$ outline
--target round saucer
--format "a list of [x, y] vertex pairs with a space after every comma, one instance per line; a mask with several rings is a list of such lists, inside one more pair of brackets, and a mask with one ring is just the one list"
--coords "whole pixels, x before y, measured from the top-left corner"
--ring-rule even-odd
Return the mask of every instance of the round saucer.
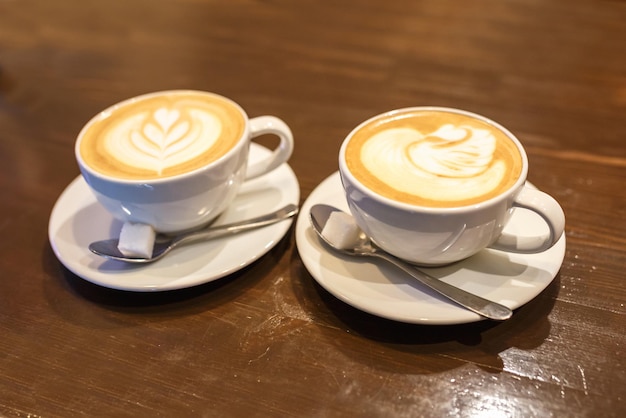
[[[51, 213], [48, 231], [50, 242], [57, 258], [71, 271], [83, 279], [105, 287], [140, 292], [174, 290], [193, 286], [219, 279], [243, 268], [264, 255], [280, 241], [290, 228], [293, 219], [237, 235], [178, 248], [164, 258], [151, 264], [135, 265], [105, 259], [91, 253], [88, 249], [89, 242], [118, 236], [123, 223], [114, 219], [96, 200], [83, 178], [79, 175], [60, 195]], [[271, 172], [244, 183], [232, 205], [215, 221], [214, 226], [243, 220], [268, 213], [290, 203], [299, 204], [300, 191], [296, 175], [286, 163]], [[268, 149], [252, 142], [250, 157], [252, 162], [270, 153]]]
[[[296, 225], [296, 244], [303, 263], [315, 280], [325, 289], [339, 299], [363, 311], [388, 319], [409, 323], [432, 324], [459, 324], [483, 320], [481, 316], [464, 309], [423, 287], [393, 267], [378, 260], [365, 260], [340, 255], [322, 244], [310, 225], [310, 208], [317, 203], [331, 204], [349, 213], [338, 171], [319, 184], [302, 206]], [[514, 254], [487, 249], [465, 260], [443, 267], [423, 269], [429, 274], [455, 286], [515, 309], [532, 300], [552, 282], [559, 270], [565, 255], [565, 236], [563, 235], [555, 246], [544, 252], [535, 254]], [[517, 209], [504, 231], [517, 235], [539, 235], [547, 232], [547, 226], [538, 215], [527, 210]]]

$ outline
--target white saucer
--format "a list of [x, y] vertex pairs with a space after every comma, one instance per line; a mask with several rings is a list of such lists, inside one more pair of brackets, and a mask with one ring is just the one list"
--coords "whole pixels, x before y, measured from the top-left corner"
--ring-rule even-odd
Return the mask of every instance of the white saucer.
[[[147, 265], [133, 265], [104, 259], [91, 253], [88, 249], [89, 242], [118, 236], [122, 223], [114, 219], [96, 200], [83, 178], [79, 176], [61, 194], [52, 211], [49, 224], [49, 240], [58, 259], [71, 271], [83, 279], [105, 287], [133, 291], [161, 291], [185, 288], [219, 279], [243, 268], [262, 256], [275, 246], [289, 230], [293, 219], [231, 237], [185, 246], [177, 249], [163, 259]], [[215, 225], [239, 221], [268, 213], [290, 203], [299, 204], [300, 191], [296, 175], [286, 163], [272, 172], [243, 184], [233, 204], [215, 221]], [[253, 143], [251, 147], [250, 161], [271, 153], [268, 149]]]
[[[311, 194], [302, 206], [296, 225], [296, 242], [300, 256], [306, 268], [317, 282], [334, 296], [360, 310], [388, 319], [410, 323], [433, 324], [458, 324], [478, 321], [484, 319], [425, 289], [420, 285], [394, 268], [376, 260], [364, 260], [342, 256], [322, 244], [310, 225], [310, 208], [317, 203], [329, 204], [349, 212], [338, 171], [321, 183]], [[565, 253], [565, 235], [555, 245], [545, 252], [537, 254], [512, 254], [487, 249], [468, 259], [445, 267], [423, 269], [437, 278], [473, 293], [515, 309], [532, 300], [550, 284], [560, 269]], [[540, 217], [533, 212], [517, 209], [505, 231], [519, 235], [534, 235], [546, 233], [547, 227]]]

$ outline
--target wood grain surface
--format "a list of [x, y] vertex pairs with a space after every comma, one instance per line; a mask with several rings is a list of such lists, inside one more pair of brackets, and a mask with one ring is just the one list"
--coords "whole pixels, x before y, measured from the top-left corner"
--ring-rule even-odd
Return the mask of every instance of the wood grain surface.
[[[333, 417], [337, 416], [380, 417], [622, 417], [626, 411], [626, 2], [603, 0], [334, 1], [322, 0], [140, 0], [114, 1], [74, 0], [0, 0], [0, 286], [0, 417], [132, 416], [137, 417]], [[299, 180], [302, 202], [321, 181], [337, 170], [337, 153], [344, 136], [361, 121], [390, 109], [419, 105], [451, 106], [484, 114], [511, 129], [527, 147], [530, 163], [529, 180], [558, 199], [566, 213], [567, 252], [559, 273], [547, 289], [503, 323], [484, 322], [445, 326], [408, 325], [370, 316], [340, 301], [318, 286], [299, 258], [293, 230], [269, 253], [250, 266], [224, 279], [184, 290], [162, 293], [132, 293], [99, 287], [70, 273], [55, 257], [46, 234], [52, 207], [63, 190], [79, 174], [72, 150], [77, 133], [88, 119], [109, 105], [138, 94], [173, 88], [190, 88], [215, 92], [234, 98], [252, 116], [274, 114], [285, 120], [295, 133], [296, 149], [290, 163]]]

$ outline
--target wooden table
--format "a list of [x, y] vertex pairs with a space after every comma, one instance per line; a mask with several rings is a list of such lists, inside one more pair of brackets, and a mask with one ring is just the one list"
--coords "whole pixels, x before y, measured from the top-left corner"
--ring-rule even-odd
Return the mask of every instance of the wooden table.
[[[115, 2], [68, 0], [0, 0], [0, 232], [0, 416], [14, 417], [129, 416], [365, 416], [370, 417], [481, 416], [624, 416], [626, 389], [626, 127], [626, 3], [618, 1], [563, 0], [389, 1], [132, 0]], [[113, 103], [138, 94], [172, 88], [189, 88], [219, 92], [240, 102], [250, 115], [275, 114], [293, 128], [297, 146], [290, 164], [299, 181], [301, 204], [337, 167], [337, 153], [342, 139], [358, 123], [385, 110], [416, 105], [441, 105], [466, 109], [489, 116], [513, 130], [528, 149], [531, 182], [559, 199], [567, 215], [567, 247], [560, 271], [550, 285], [503, 324], [488, 321], [440, 326], [400, 323], [369, 315], [337, 299], [319, 285], [301, 262], [293, 228], [271, 251], [248, 267], [220, 280], [173, 292], [141, 293], [107, 289], [71, 274], [56, 258], [46, 234], [51, 211], [59, 195], [78, 174], [72, 147], [78, 131], [91, 116]]]

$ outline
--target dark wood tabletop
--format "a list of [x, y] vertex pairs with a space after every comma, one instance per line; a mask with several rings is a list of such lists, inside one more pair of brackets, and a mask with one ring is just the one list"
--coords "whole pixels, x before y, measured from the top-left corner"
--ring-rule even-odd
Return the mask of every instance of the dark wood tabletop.
[[[195, 417], [253, 416], [475, 417], [619, 417], [626, 413], [626, 2], [603, 0], [341, 1], [285, 0], [130, 0], [117, 2], [73, 0], [0, 0], [0, 290], [0, 417], [130, 416]], [[566, 214], [566, 252], [558, 274], [538, 296], [516, 310], [511, 320], [439, 325], [401, 323], [369, 314], [341, 301], [319, 285], [303, 263], [296, 244], [295, 226], [263, 257], [227, 277], [171, 292], [135, 292], [111, 289], [72, 274], [56, 256], [47, 234], [51, 211], [64, 189], [79, 175], [73, 149], [76, 136], [87, 120], [112, 103], [143, 93], [178, 88], [212, 91], [235, 99], [252, 117], [270, 113], [284, 119], [294, 132], [296, 147], [289, 164], [298, 178], [301, 204], [336, 169], [339, 146], [351, 129], [374, 114], [408, 106], [433, 105], [460, 108], [488, 116], [512, 130], [526, 147], [530, 162], [529, 181], [559, 200]]]

